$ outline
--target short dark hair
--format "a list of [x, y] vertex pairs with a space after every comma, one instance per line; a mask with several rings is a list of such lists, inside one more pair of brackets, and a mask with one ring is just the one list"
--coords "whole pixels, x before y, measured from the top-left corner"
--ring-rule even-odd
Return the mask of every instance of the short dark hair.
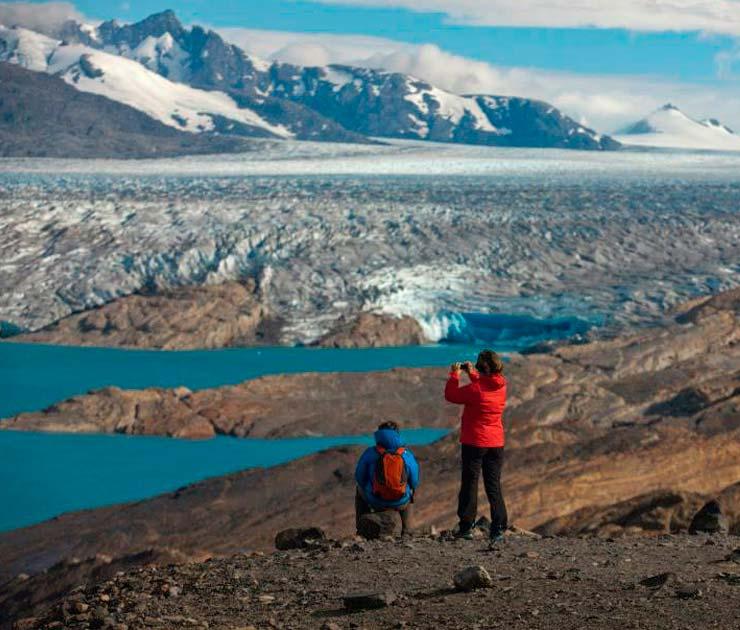
[[500, 356], [492, 350], [488, 349], [484, 349], [479, 353], [475, 368], [480, 372], [486, 375], [490, 375], [503, 373], [504, 368], [504, 364]]
[[378, 430], [382, 430], [389, 429], [398, 432], [400, 431], [399, 425], [393, 421], [384, 421], [378, 426]]

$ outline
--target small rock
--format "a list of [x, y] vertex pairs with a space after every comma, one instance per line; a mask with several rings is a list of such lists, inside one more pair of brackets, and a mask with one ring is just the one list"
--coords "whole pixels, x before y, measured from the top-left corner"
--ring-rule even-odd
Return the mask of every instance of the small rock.
[[369, 540], [376, 540], [388, 536], [393, 536], [399, 519], [395, 511], [384, 511], [364, 515], [359, 519], [358, 526], [358, 533], [365, 538]]
[[321, 626], [321, 630], [341, 630], [341, 626], [338, 624], [334, 622], [326, 622]]
[[344, 607], [349, 610], [354, 610], [377, 609], [386, 607], [396, 601], [396, 597], [394, 593], [389, 591], [373, 593], [360, 593], [348, 595], [343, 598]]
[[77, 614], [81, 614], [85, 613], [90, 609], [89, 605], [83, 602], [79, 601], [74, 601], [76, 602], [72, 602], [70, 607], [71, 611]]
[[727, 533], [729, 529], [726, 517], [722, 514], [721, 507], [718, 501], [713, 500], [706, 503], [693, 517], [689, 527], [689, 534], [706, 533]]
[[540, 558], [540, 554], [534, 551], [526, 551], [528, 552], [524, 552], [519, 555], [520, 558], [534, 559], [538, 559]]
[[265, 604], [269, 604], [274, 602], [276, 598], [274, 596], [270, 595], [262, 595], [258, 597], [258, 601], [261, 603]]
[[676, 589], [675, 594], [679, 599], [694, 599], [702, 597], [702, 592], [697, 585], [686, 584]]
[[279, 550], [301, 549], [313, 547], [327, 540], [326, 534], [321, 528], [315, 527], [307, 527], [305, 528], [293, 528], [280, 531], [276, 536], [275, 541], [275, 547]]
[[167, 590], [167, 596], [172, 598], [177, 597], [181, 594], [182, 590], [180, 587], [176, 586], [170, 586]]
[[675, 578], [675, 574], [671, 572], [664, 572], [644, 579], [639, 581], [639, 584], [646, 587], [655, 589], [663, 587], [667, 583]]
[[458, 572], [453, 579], [455, 587], [459, 590], [466, 591], [470, 591], [483, 588], [489, 588], [493, 586], [493, 581], [490, 575], [484, 567], [478, 565], [468, 567]]
[[506, 534], [526, 537], [534, 540], [538, 540], [542, 539], [542, 535], [538, 534], [538, 533], [523, 529], [516, 526], [510, 526], [507, 531]]

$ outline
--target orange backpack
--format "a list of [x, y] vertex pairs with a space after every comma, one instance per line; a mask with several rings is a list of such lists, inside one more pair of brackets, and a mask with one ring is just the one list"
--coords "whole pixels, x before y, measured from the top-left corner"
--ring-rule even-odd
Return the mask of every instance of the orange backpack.
[[386, 501], [397, 501], [406, 495], [408, 475], [403, 457], [404, 448], [398, 448], [395, 452], [388, 451], [380, 446], [376, 446], [379, 456], [376, 465], [373, 481], [373, 494]]

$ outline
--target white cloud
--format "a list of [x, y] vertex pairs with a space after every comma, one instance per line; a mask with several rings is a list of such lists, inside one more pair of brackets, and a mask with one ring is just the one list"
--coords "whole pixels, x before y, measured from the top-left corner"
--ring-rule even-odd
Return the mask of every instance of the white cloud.
[[502, 67], [452, 54], [430, 44], [418, 46], [393, 40], [349, 35], [296, 33], [242, 29], [219, 29], [222, 34], [254, 55], [304, 65], [324, 65], [328, 63], [344, 63], [382, 69], [414, 75], [445, 89], [458, 93], [483, 93], [529, 97], [548, 101], [576, 119], [601, 131], [611, 131], [640, 118], [669, 101], [678, 105], [688, 114], [698, 118], [715, 117], [732, 126], [740, 128], [740, 86], [731, 84], [706, 86], [667, 81], [653, 77], [588, 75], [520, 67]]
[[0, 3], [0, 24], [7, 26], [17, 25], [52, 36], [56, 36], [59, 28], [64, 22], [71, 19], [79, 21], [87, 20], [71, 3], [63, 2], [51, 2], [42, 4], [25, 2]]
[[444, 14], [454, 22], [486, 26], [523, 26], [577, 28], [589, 27], [606, 28], [620, 28], [642, 31], [703, 31], [735, 35], [740, 35], [740, 0], [317, 0], [326, 4], [383, 7], [400, 7], [419, 12], [436, 12]]
[[276, 31], [225, 27], [217, 29], [223, 37], [241, 47], [252, 55], [268, 59], [279, 59], [284, 62], [307, 66], [324, 65], [331, 63], [349, 64], [358, 62], [376, 54], [386, 53], [390, 50], [412, 50], [414, 46], [406, 43], [373, 36]]

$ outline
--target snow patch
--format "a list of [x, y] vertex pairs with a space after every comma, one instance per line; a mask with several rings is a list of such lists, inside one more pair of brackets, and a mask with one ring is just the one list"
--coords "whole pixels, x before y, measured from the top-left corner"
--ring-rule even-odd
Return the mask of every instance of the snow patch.
[[618, 141], [627, 145], [731, 151], [740, 151], [740, 137], [718, 121], [713, 119], [702, 121], [694, 120], [673, 105], [666, 105], [632, 126], [620, 135], [615, 136]]

